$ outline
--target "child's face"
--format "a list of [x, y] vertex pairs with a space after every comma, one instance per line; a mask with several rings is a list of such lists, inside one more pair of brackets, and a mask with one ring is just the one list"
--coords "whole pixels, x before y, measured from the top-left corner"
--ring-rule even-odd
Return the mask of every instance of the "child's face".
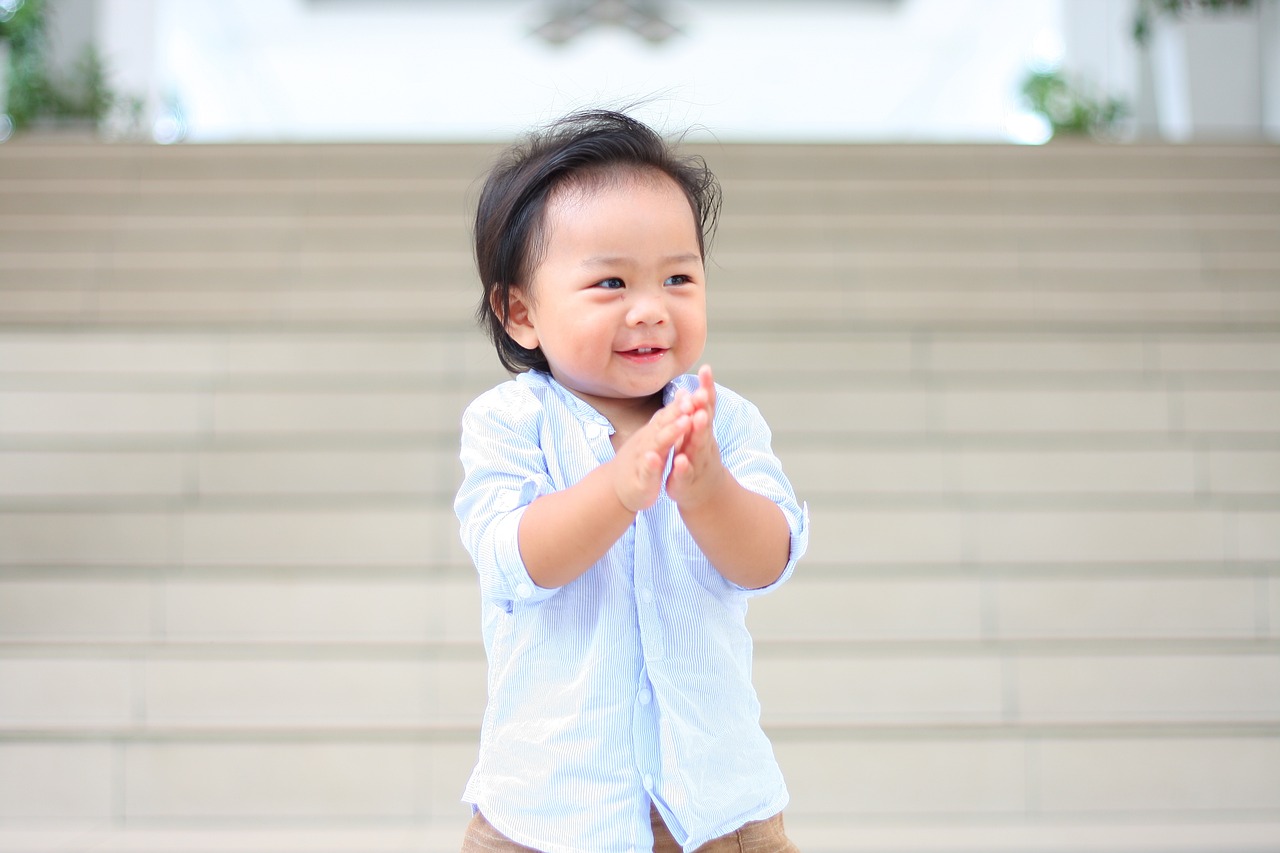
[[664, 175], [641, 175], [584, 187], [570, 187], [550, 197], [545, 213], [545, 257], [534, 271], [529, 289], [513, 289], [510, 334], [525, 348], [541, 347], [555, 379], [608, 417], [620, 401], [653, 397], [673, 378], [688, 371], [701, 356], [706, 336], [705, 274], [694, 217], [686, 197], [676, 183]]

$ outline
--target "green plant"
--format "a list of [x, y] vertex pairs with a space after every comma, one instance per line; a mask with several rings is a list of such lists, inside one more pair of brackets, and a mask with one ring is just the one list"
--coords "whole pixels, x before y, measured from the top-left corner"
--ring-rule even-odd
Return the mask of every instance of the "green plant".
[[1068, 80], [1057, 70], [1031, 72], [1023, 82], [1022, 93], [1032, 110], [1044, 116], [1049, 122], [1055, 133], [1098, 136], [1111, 135], [1119, 121], [1127, 115], [1127, 109], [1123, 102], [1114, 98], [1096, 98]]
[[1133, 26], [1133, 37], [1138, 45], [1145, 46], [1149, 42], [1155, 18], [1161, 15], [1179, 17], [1197, 10], [1212, 12], [1235, 9], [1252, 9], [1256, 0], [1139, 0]]
[[48, 11], [45, 0], [13, 0], [0, 6], [8, 16], [0, 15], [0, 38], [8, 42], [10, 47], [7, 102], [7, 111], [14, 127], [23, 128], [40, 119], [86, 119], [96, 124], [106, 116], [119, 100], [110, 88], [106, 67], [99, 53], [91, 46], [86, 48], [74, 65], [63, 74], [52, 73], [48, 66]]

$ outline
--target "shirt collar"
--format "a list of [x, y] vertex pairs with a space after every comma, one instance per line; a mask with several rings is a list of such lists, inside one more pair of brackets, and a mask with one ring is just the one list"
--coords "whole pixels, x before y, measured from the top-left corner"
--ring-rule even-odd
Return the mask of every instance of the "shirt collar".
[[[549, 374], [535, 370], [531, 370], [518, 376], [525, 381], [544, 384], [555, 392], [580, 421], [597, 423], [608, 428], [611, 435], [614, 431], [612, 424], [594, 408], [563, 386]], [[683, 390], [691, 393], [698, 388], [698, 376], [690, 374], [685, 374], [676, 377], [663, 388], [663, 405], [671, 403], [678, 391]]]

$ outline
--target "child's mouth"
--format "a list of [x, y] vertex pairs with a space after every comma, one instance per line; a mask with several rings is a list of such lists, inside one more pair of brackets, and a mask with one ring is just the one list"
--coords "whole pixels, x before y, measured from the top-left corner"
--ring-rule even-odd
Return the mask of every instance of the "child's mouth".
[[658, 360], [665, 354], [666, 350], [662, 348], [652, 347], [642, 347], [634, 349], [619, 352], [619, 354], [626, 359], [639, 362], [650, 362]]

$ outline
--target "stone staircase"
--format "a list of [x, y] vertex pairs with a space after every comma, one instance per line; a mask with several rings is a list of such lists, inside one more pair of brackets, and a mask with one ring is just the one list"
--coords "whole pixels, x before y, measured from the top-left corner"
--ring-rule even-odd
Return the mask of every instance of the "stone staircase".
[[[1043, 148], [722, 145], [703, 149], [725, 184], [725, 213], [713, 250], [709, 360], [721, 381], [757, 401], [774, 426], [776, 448], [813, 513], [812, 549], [790, 586], [752, 605], [763, 713], [793, 793], [787, 824], [806, 852], [1230, 853], [1280, 850], [1280, 148], [1053, 145]], [[453, 519], [458, 415], [469, 399], [505, 377], [470, 318], [477, 292], [467, 245], [467, 217], [490, 146], [124, 147], [21, 139], [0, 147], [0, 853], [67, 851], [308, 853], [457, 850], [467, 813], [457, 800], [474, 755], [485, 685], [475, 583]]]

